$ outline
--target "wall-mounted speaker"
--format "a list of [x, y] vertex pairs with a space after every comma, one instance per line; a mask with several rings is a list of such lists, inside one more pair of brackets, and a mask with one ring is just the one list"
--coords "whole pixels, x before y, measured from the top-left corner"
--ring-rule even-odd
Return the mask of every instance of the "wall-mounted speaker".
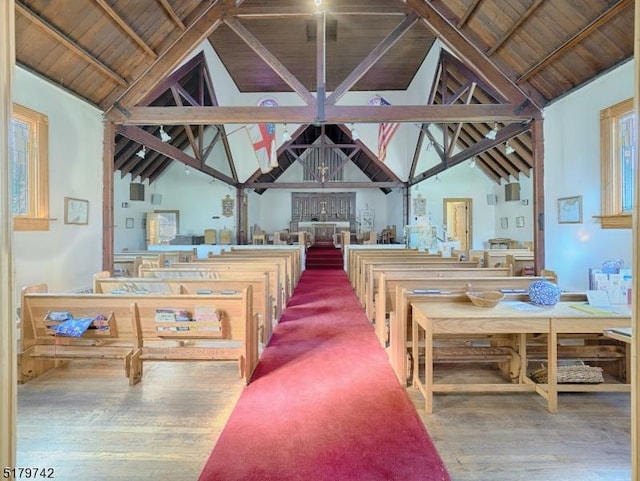
[[511, 201], [520, 200], [520, 183], [510, 183], [505, 185], [505, 201]]
[[140, 183], [130, 183], [130, 200], [143, 201], [145, 200], [144, 184]]
[[497, 195], [495, 194], [487, 194], [487, 204], [490, 205], [496, 205], [497, 203]]
[[162, 194], [151, 193], [151, 204], [154, 205], [160, 205], [162, 201]]

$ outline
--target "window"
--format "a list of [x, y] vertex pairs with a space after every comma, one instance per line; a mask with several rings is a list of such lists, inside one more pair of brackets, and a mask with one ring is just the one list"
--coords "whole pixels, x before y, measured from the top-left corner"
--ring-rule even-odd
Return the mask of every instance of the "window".
[[14, 104], [9, 140], [10, 147], [11, 202], [15, 231], [24, 231], [49, 230], [48, 155], [48, 120], [46, 116], [22, 106]]
[[634, 112], [633, 99], [628, 99], [601, 111], [601, 209], [601, 222], [602, 228], [631, 228], [634, 196], [635, 161], [637, 145], [636, 130], [636, 116]]

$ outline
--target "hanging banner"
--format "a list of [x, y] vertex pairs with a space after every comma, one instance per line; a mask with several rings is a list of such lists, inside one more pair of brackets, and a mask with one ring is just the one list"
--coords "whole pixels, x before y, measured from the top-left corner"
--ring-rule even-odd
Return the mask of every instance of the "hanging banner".
[[[248, 129], [249, 134], [256, 156], [259, 167], [262, 173], [267, 173], [277, 166], [277, 154], [275, 144], [275, 124], [271, 123], [265, 124], [252, 124]], [[267, 98], [258, 103], [258, 107], [277, 107], [277, 102], [271, 98]]]

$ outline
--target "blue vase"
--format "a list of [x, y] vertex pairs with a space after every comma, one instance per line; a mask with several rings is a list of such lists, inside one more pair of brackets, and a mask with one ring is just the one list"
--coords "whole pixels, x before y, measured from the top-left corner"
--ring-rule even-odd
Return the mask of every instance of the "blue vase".
[[539, 306], [553, 306], [559, 302], [560, 298], [561, 290], [555, 283], [545, 280], [539, 280], [531, 283], [529, 287], [529, 296], [532, 303]]

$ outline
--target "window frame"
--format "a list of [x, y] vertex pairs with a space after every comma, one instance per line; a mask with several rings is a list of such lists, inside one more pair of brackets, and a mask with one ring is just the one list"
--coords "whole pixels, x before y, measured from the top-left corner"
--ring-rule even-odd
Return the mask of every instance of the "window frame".
[[[629, 98], [600, 111], [601, 186], [601, 215], [596, 217], [600, 219], [602, 229], [619, 229], [632, 227], [632, 213], [622, 211], [622, 160], [620, 156], [618, 141], [618, 124], [620, 119], [629, 114], [634, 114], [633, 98]], [[635, 122], [639, 121], [636, 116]]]
[[13, 108], [12, 119], [29, 124], [29, 149], [28, 166], [29, 186], [28, 190], [29, 204], [29, 212], [24, 215], [13, 215], [13, 223], [14, 231], [49, 231], [49, 181], [48, 156], [48, 116], [18, 104], [14, 103]]

